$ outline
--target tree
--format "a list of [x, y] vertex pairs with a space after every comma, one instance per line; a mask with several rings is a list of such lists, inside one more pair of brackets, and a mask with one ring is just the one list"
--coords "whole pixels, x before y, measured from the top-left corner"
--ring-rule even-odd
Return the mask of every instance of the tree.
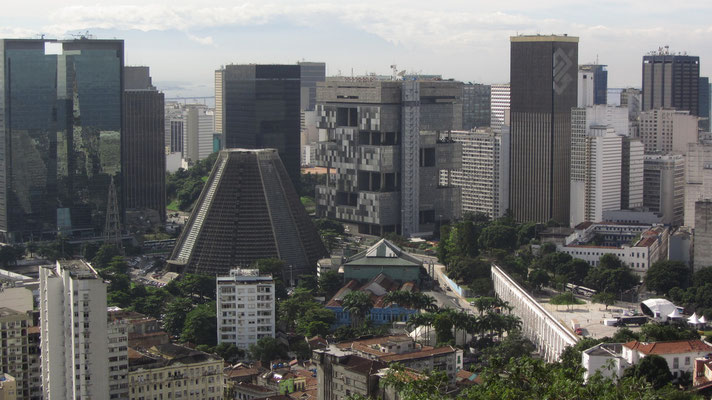
[[356, 290], [350, 292], [344, 296], [342, 303], [343, 310], [349, 312], [352, 326], [354, 327], [359, 325], [363, 321], [370, 311], [373, 306], [373, 302], [369, 294], [366, 292]]
[[183, 295], [196, 299], [201, 302], [204, 302], [210, 300], [214, 300], [216, 295], [216, 282], [214, 277], [206, 275], [196, 274], [184, 274], [178, 281], [177, 286]]
[[272, 275], [275, 285], [275, 295], [277, 299], [283, 299], [287, 297], [287, 293], [284, 281], [283, 282], [284, 271], [286, 264], [284, 261], [277, 258], [268, 258], [264, 259], [258, 259], [252, 264], [252, 268], [255, 268], [259, 270], [260, 274], [264, 275], [268, 274]]
[[513, 227], [499, 224], [493, 224], [483, 229], [479, 236], [479, 244], [481, 248], [486, 249], [494, 248], [501, 249], [514, 249], [517, 244], [517, 231]]
[[617, 343], [625, 343], [634, 340], [640, 340], [640, 335], [627, 328], [619, 328], [616, 332], [612, 338], [612, 342]]
[[616, 301], [616, 295], [609, 293], [605, 292], [601, 292], [597, 293], [591, 297], [591, 300], [596, 303], [605, 305], [606, 310], [608, 310], [608, 306], [615, 305]]
[[712, 267], [706, 267], [695, 271], [695, 272], [692, 278], [692, 286], [703, 286], [708, 283], [712, 282]]
[[191, 299], [179, 297], [167, 304], [165, 314], [163, 318], [163, 327], [170, 335], [175, 336], [180, 335], [184, 327], [186, 316], [192, 310], [193, 306]]
[[222, 358], [227, 362], [232, 363], [238, 362], [240, 358], [244, 357], [245, 353], [243, 350], [230, 343], [221, 343], [214, 347], [211, 352], [216, 354]]
[[382, 386], [391, 387], [398, 394], [398, 398], [404, 400], [443, 400], [451, 398], [445, 394], [448, 387], [449, 381], [447, 374], [443, 371], [434, 371], [424, 374], [420, 377], [414, 378], [412, 373], [406, 370], [402, 365], [396, 363], [390, 365], [387, 373], [383, 380]]
[[691, 285], [692, 273], [690, 267], [679, 261], [661, 260], [656, 262], [647, 270], [644, 281], [647, 288], [659, 294], [666, 294], [674, 287], [679, 287], [685, 289]]
[[336, 271], [328, 271], [321, 274], [318, 281], [320, 293], [325, 296], [326, 299], [329, 299], [333, 297], [343, 285], [343, 279], [341, 275]]
[[579, 259], [574, 258], [569, 261], [566, 268], [568, 271], [567, 278], [569, 282], [578, 285], [582, 284], [588, 273], [591, 267], [586, 261]]
[[273, 360], [284, 359], [288, 357], [286, 346], [273, 337], [264, 337], [259, 339], [256, 344], [251, 344], [249, 347], [249, 351], [252, 357], [262, 362], [262, 364], [268, 366]]
[[37, 243], [33, 241], [29, 241], [26, 246], [26, 250], [30, 253], [30, 257], [33, 257], [33, 253], [34, 253], [38, 250], [38, 246], [39, 247]]
[[598, 267], [590, 269], [584, 281], [585, 286], [595, 289], [600, 292], [617, 293], [628, 290], [636, 286], [639, 281], [638, 277], [616, 256], [612, 254], [605, 254], [600, 259]]
[[314, 275], [303, 274], [298, 276], [298, 283], [297, 287], [307, 290], [314, 295], [318, 295], [318, 278]]
[[181, 340], [197, 344], [205, 344], [213, 346], [217, 343], [217, 328], [216, 309], [215, 302], [211, 302], [199, 305], [190, 311], [186, 316], [184, 327], [181, 336]]
[[643, 379], [651, 384], [655, 389], [659, 389], [672, 382], [673, 377], [670, 371], [666, 359], [658, 355], [653, 354], [645, 357], [633, 366], [626, 369], [624, 376], [630, 376]]
[[542, 287], [548, 284], [550, 280], [550, 278], [548, 274], [545, 270], [541, 269], [535, 269], [529, 273], [528, 281], [534, 286], [535, 290], [540, 291]]
[[7, 267], [8, 265], [17, 261], [17, 255], [15, 251], [12, 246], [8, 245], [0, 246], [0, 263], [4, 266], [2, 267]]
[[648, 323], [643, 325], [640, 332], [640, 341], [649, 342], [665, 341], [684, 340], [692, 340], [699, 339], [700, 337], [696, 330], [681, 325], [669, 324]]
[[95, 268], [99, 269], [103, 269], [108, 267], [113, 258], [121, 255], [118, 249], [114, 244], [104, 243], [98, 250], [95, 255], [92, 259], [92, 264]]
[[511, 358], [516, 358], [524, 356], [528, 356], [536, 349], [533, 343], [523, 336], [520, 330], [511, 330], [503, 340], [490, 347], [486, 348], [483, 352], [486, 358], [500, 357], [504, 360], [508, 360]]
[[579, 300], [570, 292], [564, 292], [553, 296], [550, 300], [550, 304], [557, 305], [566, 305], [568, 311], [569, 310], [569, 306], [583, 303]]

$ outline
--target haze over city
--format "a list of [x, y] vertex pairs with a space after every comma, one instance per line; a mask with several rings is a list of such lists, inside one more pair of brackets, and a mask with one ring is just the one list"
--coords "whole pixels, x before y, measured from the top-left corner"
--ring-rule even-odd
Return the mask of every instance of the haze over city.
[[565, 1], [530, 2], [526, 1], [492, 2], [449, 1], [437, 4], [423, 1], [398, 1], [380, 2], [368, 0], [351, 3], [312, 1], [295, 2], [289, 1], [215, 1], [207, 3], [191, 1], [56, 2], [44, 0], [36, 2], [7, 2], [0, 17], [0, 37], [66, 38], [88, 33], [96, 38], [120, 38], [126, 40], [126, 65], [147, 65], [151, 67], [155, 84], [169, 96], [213, 96], [213, 70], [227, 63], [292, 63], [301, 59], [327, 62], [327, 75], [391, 74], [390, 65], [413, 72], [441, 75], [458, 80], [486, 83], [508, 82], [509, 76], [509, 37], [518, 33], [533, 34], [567, 33], [581, 38], [579, 61], [609, 64], [609, 87], [640, 86], [640, 60], [643, 54], [668, 44], [671, 52], [683, 52], [701, 56], [701, 77], [712, 74], [711, 63], [705, 63], [712, 50], [712, 26], [708, 18], [712, 13], [712, 3], [705, 1], [645, 1], [572, 3]]

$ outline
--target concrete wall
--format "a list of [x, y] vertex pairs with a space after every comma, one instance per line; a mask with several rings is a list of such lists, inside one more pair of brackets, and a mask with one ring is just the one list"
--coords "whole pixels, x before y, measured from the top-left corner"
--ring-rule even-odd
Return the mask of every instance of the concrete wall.
[[496, 295], [503, 300], [508, 302], [513, 308], [512, 313], [522, 319], [522, 331], [525, 337], [532, 341], [547, 362], [558, 361], [560, 355], [566, 347], [575, 345], [579, 339], [575, 334], [571, 332], [546, 310], [542, 306], [502, 270], [494, 264], [490, 267]]

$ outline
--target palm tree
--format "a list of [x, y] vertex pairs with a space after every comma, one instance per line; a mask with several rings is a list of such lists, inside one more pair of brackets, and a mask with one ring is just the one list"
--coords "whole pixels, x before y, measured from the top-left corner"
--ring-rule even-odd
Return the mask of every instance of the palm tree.
[[352, 327], [357, 327], [362, 322], [373, 307], [373, 302], [369, 294], [369, 293], [361, 291], [352, 291], [345, 295], [342, 304], [342, 309], [350, 313]]
[[430, 344], [430, 336], [431, 330], [435, 320], [436, 313], [428, 312], [424, 313], [411, 314], [407, 322], [407, 326], [409, 330], [419, 327], [425, 327], [426, 331], [426, 341]]

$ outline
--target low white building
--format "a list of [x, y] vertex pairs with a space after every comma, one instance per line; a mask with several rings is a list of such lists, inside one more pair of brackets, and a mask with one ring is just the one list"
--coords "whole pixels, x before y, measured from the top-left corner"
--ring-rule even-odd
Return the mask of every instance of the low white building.
[[587, 379], [599, 370], [606, 376], [615, 377], [621, 377], [625, 369], [636, 364], [645, 357], [651, 355], [658, 355], [665, 359], [672, 374], [676, 379], [681, 373], [686, 372], [692, 374], [694, 366], [694, 360], [712, 352], [712, 346], [701, 340], [690, 340], [655, 342], [640, 342], [635, 340], [625, 343], [618, 343], [600, 344], [582, 352], [582, 363], [586, 371], [583, 378]]
[[260, 275], [258, 269], [242, 269], [238, 268], [230, 271], [230, 276], [217, 277], [217, 301], [218, 343], [231, 343], [242, 349], [246, 349], [263, 337], [275, 337], [275, 284], [271, 275]]
[[667, 257], [669, 234], [669, 228], [662, 225], [643, 225], [612, 223], [603, 222], [599, 223], [585, 222], [576, 226], [573, 233], [566, 238], [565, 245], [557, 245], [557, 251], [566, 253], [575, 258], [581, 259], [587, 262], [592, 266], [597, 266], [602, 255], [609, 254], [616, 255], [635, 272], [640, 275], [644, 275], [652, 264]]

